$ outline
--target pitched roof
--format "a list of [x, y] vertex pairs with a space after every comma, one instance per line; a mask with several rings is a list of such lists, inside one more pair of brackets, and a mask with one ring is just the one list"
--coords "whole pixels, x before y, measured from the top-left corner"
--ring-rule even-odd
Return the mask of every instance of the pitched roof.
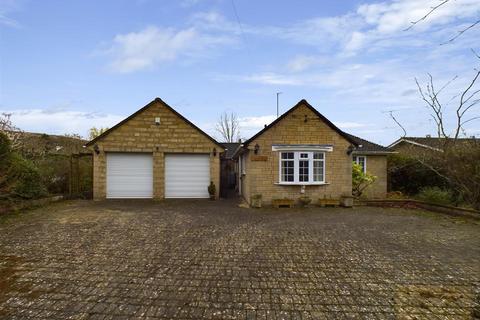
[[[392, 148], [402, 142], [408, 143], [422, 147], [437, 150], [442, 150], [446, 138], [432, 137], [402, 137], [394, 142], [387, 147]], [[476, 138], [459, 138], [458, 141], [467, 142], [477, 142], [480, 140]]]
[[344, 132], [337, 127], [330, 121], [319, 112], [311, 105], [304, 99], [302, 99], [294, 106], [260, 131], [252, 137], [244, 142], [245, 147], [246, 146], [255, 139], [275, 125], [284, 118], [298, 108], [303, 105], [310, 109], [312, 111], [325, 123], [332, 129], [354, 145], [357, 146], [357, 142]]
[[374, 143], [356, 136], [346, 133], [350, 137], [357, 142], [358, 146], [354, 151], [354, 153], [392, 153], [394, 152], [390, 149], [381, 145]]
[[186, 118], [179, 113], [160, 98], [156, 96], [156, 98], [140, 109], [104, 132], [95, 138], [85, 144], [85, 146], [90, 146], [107, 135], [111, 132], [125, 123], [129, 120], [133, 118], [137, 115], [142, 112], [156, 103], [160, 103], [180, 118], [214, 143], [223, 149], [223, 146], [213, 138], [199, 128]]
[[243, 143], [229, 143], [223, 142], [225, 143], [220, 143], [224, 146], [225, 150], [224, 156], [226, 159], [230, 159], [233, 158], [234, 155], [237, 150], [241, 145]]

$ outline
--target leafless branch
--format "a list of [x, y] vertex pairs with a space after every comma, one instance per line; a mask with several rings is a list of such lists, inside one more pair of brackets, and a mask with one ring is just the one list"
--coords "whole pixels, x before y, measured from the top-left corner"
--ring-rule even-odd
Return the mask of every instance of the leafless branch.
[[23, 131], [21, 130], [12, 123], [11, 118], [12, 114], [10, 113], [4, 113], [0, 114], [0, 132], [4, 133], [8, 138], [10, 140], [12, 149], [16, 150], [21, 148], [23, 139], [22, 140], [23, 135]]
[[222, 137], [226, 142], [233, 142], [237, 141], [240, 135], [239, 122], [238, 118], [235, 113], [229, 113], [224, 112], [220, 117], [216, 125], [215, 129]]
[[471, 49], [472, 53], [479, 59], [480, 59], [480, 55], [472, 48]]
[[463, 34], [467, 31], [473, 28], [479, 24], [480, 24], [480, 19], [479, 19], [465, 28], [457, 32], [457, 34], [446, 42], [441, 44], [442, 45], [444, 45], [450, 43], [454, 41]]
[[431, 7], [429, 11], [422, 17], [419, 19], [415, 21], [412, 21], [410, 26], [403, 31], [407, 31], [414, 27], [414, 26], [422, 21], [426, 20], [432, 13], [442, 6], [449, 2], [451, 0], [442, 0], [438, 5]]
[[462, 122], [461, 125], [462, 126], [467, 123], [475, 120], [479, 120], [480, 118], [480, 116], [476, 116], [478, 117], [474, 117], [469, 119]]
[[480, 90], [477, 90], [466, 99], [465, 98], [465, 97], [469, 92], [475, 84], [478, 79], [480, 75], [480, 71], [477, 70], [477, 71], [474, 77], [467, 87], [463, 92], [460, 97], [460, 100], [459, 105], [456, 111], [457, 119], [457, 127], [455, 131], [455, 139], [457, 139], [460, 133], [460, 131], [462, 127], [463, 119], [462, 119], [467, 111], [472, 107], [478, 103], [478, 100], [475, 100], [474, 102], [467, 106], [465, 106], [466, 101], [467, 102], [479, 92]]
[[389, 113], [390, 116], [397, 125], [401, 128], [403, 132], [403, 136], [401, 137], [405, 137], [407, 134], [407, 133], [405, 129], [401, 124], [396, 118], [393, 114], [393, 110], [389, 111]]

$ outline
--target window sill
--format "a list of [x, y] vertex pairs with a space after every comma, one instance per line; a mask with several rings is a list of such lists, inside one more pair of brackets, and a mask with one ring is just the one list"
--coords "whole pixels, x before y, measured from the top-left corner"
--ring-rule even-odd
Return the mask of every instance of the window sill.
[[278, 182], [274, 184], [277, 185], [293, 186], [304, 185], [306, 186], [310, 185], [328, 185], [331, 183], [325, 182], [289, 182]]

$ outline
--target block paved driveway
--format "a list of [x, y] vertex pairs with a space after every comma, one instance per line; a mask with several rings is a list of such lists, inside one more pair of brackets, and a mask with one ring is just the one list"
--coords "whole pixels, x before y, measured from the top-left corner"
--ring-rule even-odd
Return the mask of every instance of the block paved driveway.
[[113, 202], [69, 201], [23, 213], [0, 217], [0, 319], [116, 319], [131, 318], [174, 319], [453, 319], [472, 319], [480, 310], [480, 225], [476, 222], [416, 211], [362, 207], [353, 209], [329, 208], [258, 210], [240, 208], [230, 201], [206, 201], [169, 201], [158, 203], [147, 201]]

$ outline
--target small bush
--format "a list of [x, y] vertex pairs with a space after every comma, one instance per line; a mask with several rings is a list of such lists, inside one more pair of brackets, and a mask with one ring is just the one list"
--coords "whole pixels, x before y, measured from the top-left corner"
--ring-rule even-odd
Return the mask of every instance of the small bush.
[[14, 194], [20, 197], [29, 199], [34, 198], [38, 198], [47, 194], [44, 186], [42, 182], [41, 175], [39, 171], [31, 161], [27, 160], [16, 154], [12, 154], [11, 159], [11, 174], [15, 181], [12, 190]]
[[444, 190], [438, 187], [424, 187], [417, 196], [416, 198], [423, 201], [442, 205], [451, 205], [454, 197], [453, 196], [452, 192], [448, 190]]
[[433, 171], [422, 164], [414, 158], [403, 154], [393, 154], [388, 156], [388, 191], [400, 191], [405, 195], [412, 196], [418, 194], [424, 187], [434, 187], [445, 188], [449, 185], [447, 182]]
[[407, 197], [400, 191], [392, 191], [387, 193], [386, 196], [387, 199], [406, 199]]
[[31, 161], [27, 160], [17, 153], [11, 150], [10, 142], [4, 134], [0, 134], [0, 154], [1, 158], [0, 165], [0, 193], [3, 199], [16, 198], [26, 198], [28, 199], [41, 197], [47, 193], [42, 182], [41, 175], [38, 169]]

